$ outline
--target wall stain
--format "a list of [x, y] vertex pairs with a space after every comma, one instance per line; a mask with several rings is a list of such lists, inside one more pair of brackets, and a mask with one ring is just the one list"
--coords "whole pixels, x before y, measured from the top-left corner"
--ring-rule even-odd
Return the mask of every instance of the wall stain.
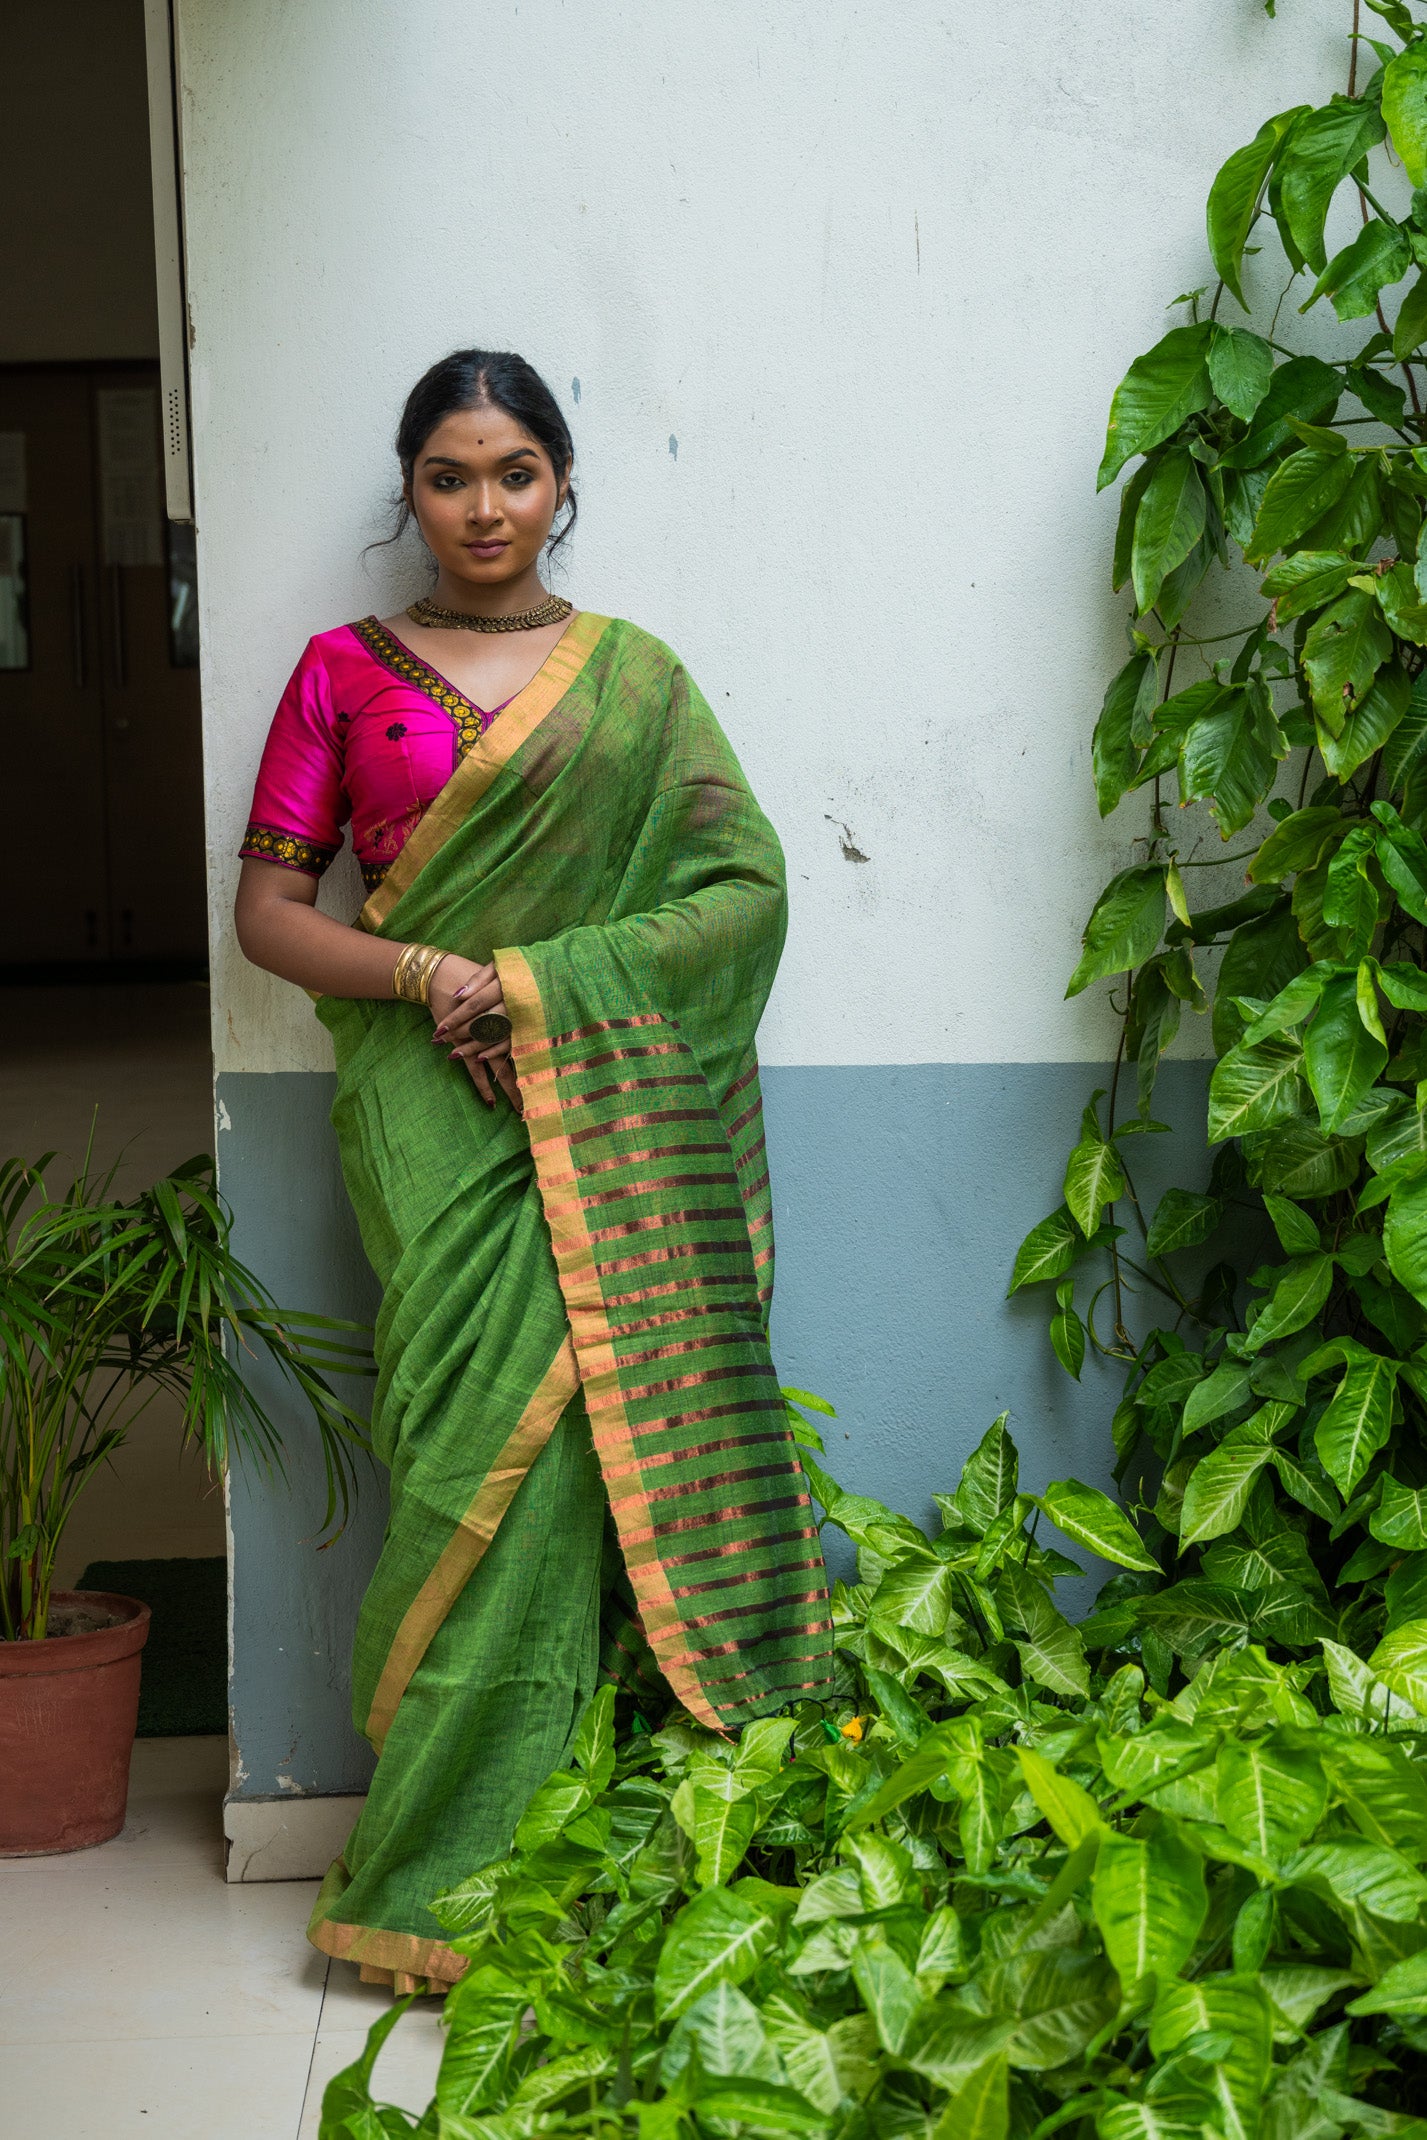
[[678, 454], [678, 441], [676, 436], [671, 433], [668, 443], [669, 452], [672, 458], [677, 460]]
[[841, 836], [839, 841], [840, 849], [844, 859], [851, 863], [866, 864], [872, 858], [856, 845], [849, 826], [824, 812], [826, 821], [832, 823], [839, 828]]

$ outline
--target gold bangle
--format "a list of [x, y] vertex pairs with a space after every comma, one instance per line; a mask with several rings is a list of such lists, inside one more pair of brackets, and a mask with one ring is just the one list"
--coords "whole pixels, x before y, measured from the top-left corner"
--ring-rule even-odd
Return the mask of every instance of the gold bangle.
[[393, 993], [398, 999], [425, 1006], [429, 1004], [431, 980], [438, 966], [448, 954], [441, 948], [417, 943], [404, 945], [394, 965], [392, 980]]

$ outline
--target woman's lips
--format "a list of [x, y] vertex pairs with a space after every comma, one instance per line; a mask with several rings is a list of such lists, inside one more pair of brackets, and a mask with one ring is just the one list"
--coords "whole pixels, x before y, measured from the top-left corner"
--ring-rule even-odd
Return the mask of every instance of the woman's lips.
[[508, 545], [505, 541], [496, 540], [484, 542], [470, 542], [464, 545], [472, 556], [487, 558], [498, 556]]

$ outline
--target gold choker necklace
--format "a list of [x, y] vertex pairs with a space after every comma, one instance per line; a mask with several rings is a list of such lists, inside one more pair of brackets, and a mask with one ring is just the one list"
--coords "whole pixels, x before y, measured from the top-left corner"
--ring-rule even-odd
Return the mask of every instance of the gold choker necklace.
[[415, 624], [432, 628], [453, 628], [484, 632], [510, 632], [536, 629], [562, 621], [573, 615], [573, 604], [564, 598], [547, 595], [542, 602], [527, 610], [500, 615], [483, 615], [455, 610], [438, 605], [427, 596], [407, 607], [406, 616]]

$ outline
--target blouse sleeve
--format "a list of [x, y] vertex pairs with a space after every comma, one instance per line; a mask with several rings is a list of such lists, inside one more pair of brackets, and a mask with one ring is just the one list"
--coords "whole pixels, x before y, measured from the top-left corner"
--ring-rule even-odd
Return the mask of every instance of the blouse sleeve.
[[350, 805], [343, 789], [344, 755], [327, 672], [315, 645], [310, 641], [279, 702], [261, 759], [249, 823], [239, 853], [320, 877], [337, 854]]

